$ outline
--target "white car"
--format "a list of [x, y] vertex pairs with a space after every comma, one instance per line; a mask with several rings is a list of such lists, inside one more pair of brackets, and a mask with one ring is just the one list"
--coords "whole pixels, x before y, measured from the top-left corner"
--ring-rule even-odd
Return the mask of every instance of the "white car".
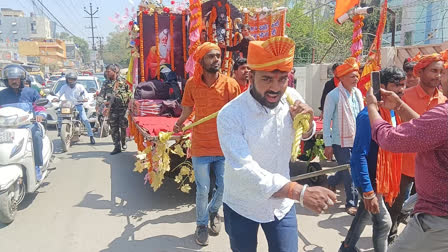
[[50, 90], [61, 77], [61, 75], [53, 75], [47, 80], [46, 84], [46, 88], [50, 88]]
[[[96, 101], [95, 96], [100, 90], [100, 84], [97, 78], [93, 76], [78, 76], [77, 83], [83, 85], [87, 91], [87, 96], [88, 102], [85, 102], [83, 105], [85, 109], [87, 117], [92, 126], [93, 127], [97, 121], [96, 106]], [[47, 123], [50, 125], [57, 125], [57, 111], [59, 107], [59, 102], [51, 102], [46, 105], [47, 119]], [[66, 80], [64, 76], [58, 80], [53, 86], [51, 92], [47, 95], [47, 99], [51, 101], [55, 98], [58, 98], [54, 95], [61, 89], [63, 85], [66, 85]]]

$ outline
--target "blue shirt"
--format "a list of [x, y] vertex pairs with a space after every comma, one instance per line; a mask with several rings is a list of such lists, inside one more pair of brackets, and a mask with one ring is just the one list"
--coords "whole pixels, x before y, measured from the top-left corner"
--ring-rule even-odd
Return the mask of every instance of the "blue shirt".
[[369, 192], [376, 189], [376, 181], [377, 159], [379, 147], [375, 141], [372, 141], [371, 132], [370, 120], [369, 120], [367, 108], [364, 108], [358, 115], [356, 121], [356, 132], [353, 149], [352, 150], [351, 162], [350, 162], [352, 178], [356, 187], [361, 188], [363, 193]]
[[[325, 102], [324, 108], [323, 123], [323, 136], [324, 142], [326, 147], [334, 145], [341, 145], [338, 114], [339, 92], [339, 86], [330, 92], [327, 96]], [[346, 92], [354, 120], [356, 120], [356, 117], [360, 111], [360, 105], [354, 91], [350, 92], [344, 88], [345, 93]]]
[[[1, 91], [0, 92], [0, 106], [4, 106], [8, 104], [27, 104], [30, 106], [22, 106], [18, 107], [28, 112], [29, 111], [33, 108], [32, 104], [42, 97], [38, 93], [34, 88], [25, 87], [18, 92], [20, 93], [16, 93], [15, 90], [11, 88], [7, 88]], [[43, 111], [36, 113], [40, 115], [41, 115], [45, 117], [46, 115]], [[25, 107], [29, 108], [31, 109], [25, 109]]]

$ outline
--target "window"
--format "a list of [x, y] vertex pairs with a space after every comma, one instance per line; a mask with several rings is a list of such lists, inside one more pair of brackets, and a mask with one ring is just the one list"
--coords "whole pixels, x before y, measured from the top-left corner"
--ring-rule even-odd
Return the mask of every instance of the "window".
[[407, 32], [405, 32], [405, 38], [404, 45], [411, 45], [413, 42], [413, 32], [411, 31]]
[[17, 44], [18, 40], [19, 39], [14, 39], [14, 43], [15, 41]]
[[31, 24], [31, 30], [32, 34], [36, 34], [37, 32], [36, 25], [36, 21], [32, 21]]
[[12, 31], [13, 34], [17, 34], [17, 31]]
[[12, 26], [16, 26], [18, 24], [16, 22], [12, 22], [11, 24]]

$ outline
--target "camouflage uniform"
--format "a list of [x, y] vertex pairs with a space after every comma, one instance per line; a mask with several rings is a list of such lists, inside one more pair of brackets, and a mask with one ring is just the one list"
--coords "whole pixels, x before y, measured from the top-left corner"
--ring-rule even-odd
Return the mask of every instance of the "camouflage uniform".
[[116, 148], [121, 148], [120, 141], [123, 146], [125, 144], [126, 134], [126, 130], [128, 126], [128, 121], [126, 116], [129, 102], [132, 97], [132, 93], [129, 86], [124, 79], [118, 77], [118, 79], [114, 81], [108, 80], [105, 81], [98, 96], [99, 97], [103, 98], [104, 101], [111, 103], [108, 122], [110, 126], [111, 130], [111, 134], [114, 144]]

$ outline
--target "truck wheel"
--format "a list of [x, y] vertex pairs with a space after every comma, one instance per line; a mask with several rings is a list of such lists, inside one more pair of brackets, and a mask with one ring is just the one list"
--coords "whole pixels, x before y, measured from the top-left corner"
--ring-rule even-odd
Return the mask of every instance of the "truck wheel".
[[6, 191], [0, 194], [0, 222], [1, 222], [5, 224], [9, 224], [13, 222], [15, 218], [17, 211], [17, 202], [15, 202], [13, 193], [9, 190]]

